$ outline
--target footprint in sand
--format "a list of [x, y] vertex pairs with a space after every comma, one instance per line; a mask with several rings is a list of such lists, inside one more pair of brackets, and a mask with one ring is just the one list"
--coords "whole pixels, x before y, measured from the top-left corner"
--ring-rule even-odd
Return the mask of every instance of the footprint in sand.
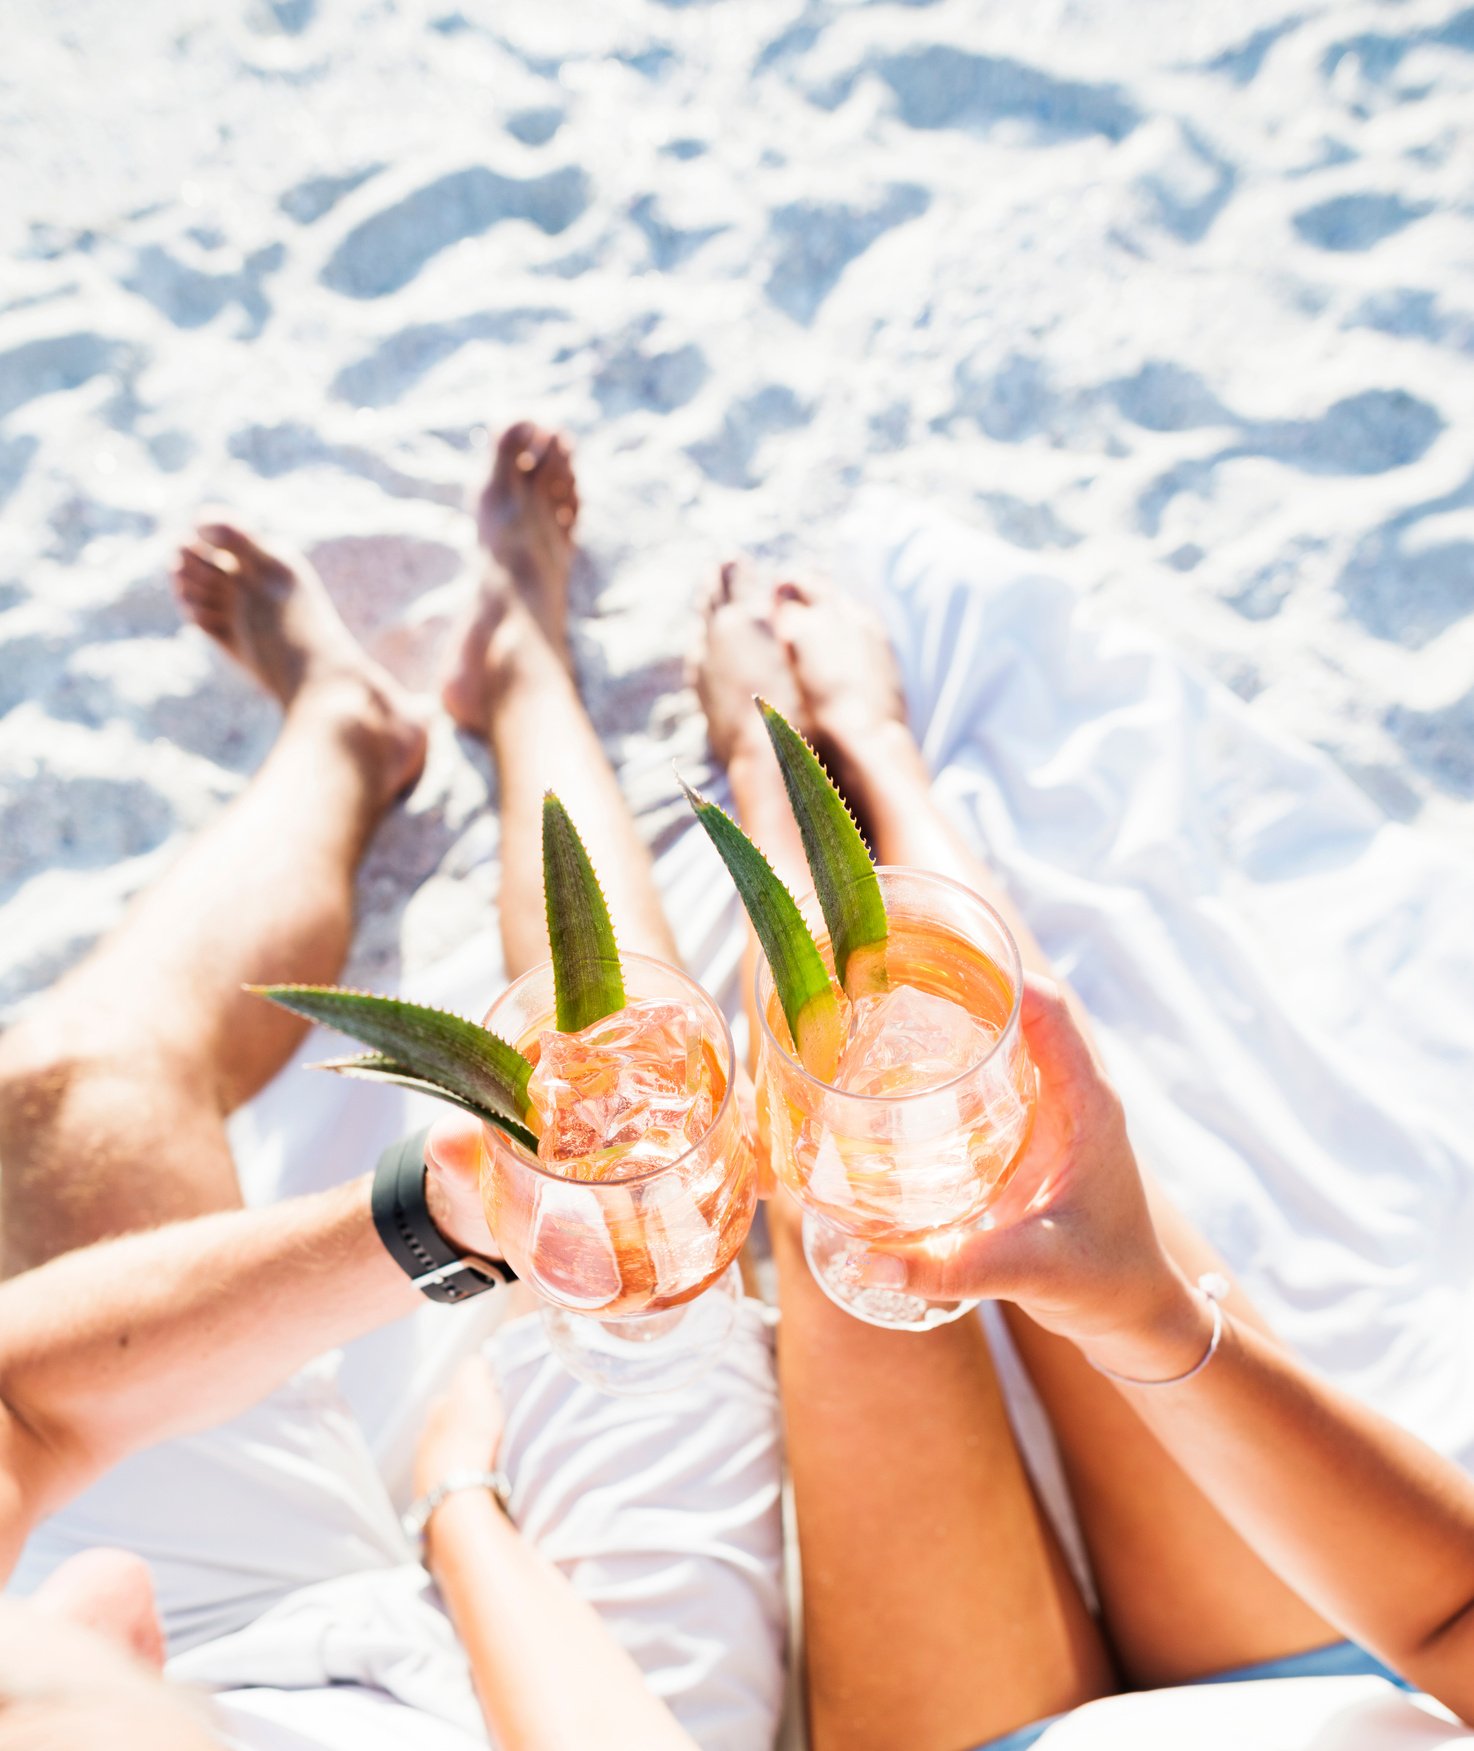
[[566, 118], [564, 110], [557, 105], [534, 105], [515, 111], [507, 117], [504, 125], [511, 135], [525, 145], [536, 147], [546, 144], [556, 135]]
[[713, 436], [689, 446], [687, 452], [709, 478], [720, 485], [743, 489], [754, 487], [760, 479], [755, 467], [759, 451], [770, 436], [807, 424], [812, 410], [787, 384], [771, 384], [731, 404], [720, 428]]
[[585, 211], [590, 199], [590, 182], [583, 170], [571, 164], [532, 178], [505, 176], [485, 166], [475, 165], [439, 178], [359, 223], [340, 242], [321, 271], [322, 284], [349, 297], [368, 299], [387, 295], [409, 283], [435, 254], [507, 220], [526, 220], [551, 236], [563, 232]]
[[392, 333], [367, 354], [343, 366], [331, 382], [331, 393], [338, 399], [359, 407], [379, 407], [392, 404], [411, 390], [430, 371], [469, 344], [488, 341], [512, 345], [548, 322], [567, 322], [568, 312], [555, 306], [524, 306], [476, 313], [436, 322], [411, 325]]
[[1315, 418], [1240, 423], [1238, 440], [1211, 456], [1177, 463], [1163, 473], [1138, 497], [1136, 526], [1149, 536], [1159, 533], [1167, 506], [1182, 492], [1206, 492], [1219, 466], [1243, 457], [1264, 457], [1310, 475], [1371, 476], [1409, 465], [1422, 458], [1446, 425], [1437, 408], [1405, 391], [1373, 389], [1340, 399]]
[[191, 329], [206, 325], [231, 304], [239, 305], [246, 319], [241, 332], [243, 339], [258, 335], [271, 314], [271, 305], [265, 293], [265, 281], [282, 266], [287, 256], [283, 244], [276, 242], [250, 254], [237, 266], [215, 271], [190, 264], [159, 245], [151, 243], [138, 251], [131, 270], [122, 277], [122, 284], [148, 301], [178, 328]]
[[620, 337], [595, 374], [592, 387], [602, 413], [610, 419], [645, 409], [667, 414], [691, 401], [712, 374], [706, 353], [699, 346], [690, 343], [670, 348], [648, 347], [639, 331]]
[[802, 200], [777, 209], [770, 220], [769, 234], [776, 251], [766, 284], [767, 297], [801, 324], [810, 322], [849, 265], [888, 231], [924, 213], [931, 203], [928, 191], [916, 184], [895, 184], [870, 204]]
[[1140, 112], [1115, 85], [1060, 79], [1032, 65], [1009, 58], [975, 53], [942, 44], [930, 44], [897, 53], [871, 56], [838, 90], [834, 101], [841, 101], [864, 72], [876, 73], [893, 91], [901, 120], [916, 129], [957, 128], [986, 131], [1002, 120], [1026, 124], [1040, 144], [1095, 135], [1114, 141], [1125, 138], [1141, 120]]
[[1445, 792], [1462, 799], [1474, 799], [1474, 688], [1447, 704], [1430, 710], [1394, 704], [1385, 715], [1384, 724], [1415, 766]]
[[2, 508], [20, 484], [40, 446], [40, 440], [31, 434], [21, 434], [12, 440], [0, 437], [0, 508]]
[[337, 175], [319, 175], [306, 178], [285, 191], [278, 200], [279, 209], [300, 224], [307, 225], [320, 219], [341, 201], [384, 168], [383, 164], [377, 163]]
[[88, 330], [32, 339], [0, 353], [0, 419], [40, 396], [70, 391], [98, 375], [131, 367], [136, 361], [136, 351], [124, 343]]
[[156, 787], [140, 778], [75, 770], [80, 745], [69, 750], [68, 762], [52, 766], [44, 756], [30, 768], [24, 782], [0, 786], [0, 904], [9, 899], [28, 872], [106, 868], [158, 848], [178, 825], [174, 804]]
[[1313, 246], [1333, 253], [1364, 252], [1434, 210], [1428, 204], [1407, 202], [1399, 195], [1388, 192], [1361, 192], [1337, 196], [1304, 209], [1294, 215], [1293, 224], [1298, 235]]
[[1474, 612], [1474, 541], [1467, 532], [1474, 524], [1474, 474], [1452, 492], [1409, 506], [1374, 528], [1358, 542], [1336, 585], [1356, 619], [1376, 636], [1417, 650]]

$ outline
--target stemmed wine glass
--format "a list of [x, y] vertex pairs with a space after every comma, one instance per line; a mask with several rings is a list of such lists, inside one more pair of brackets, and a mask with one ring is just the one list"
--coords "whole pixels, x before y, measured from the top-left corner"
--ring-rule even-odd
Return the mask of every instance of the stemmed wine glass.
[[[769, 966], [759, 957], [755, 1000], [760, 1023], [758, 1083], [777, 1175], [804, 1207], [803, 1240], [810, 1267], [826, 1295], [856, 1317], [878, 1326], [921, 1331], [958, 1318], [977, 1304], [968, 1300], [937, 1301], [884, 1286], [884, 1273], [873, 1268], [873, 1243], [945, 1243], [947, 1236], [988, 1220], [990, 1207], [1007, 1181], [1030, 1133], [1037, 1083], [1020, 1024], [1022, 972], [1018, 948], [999, 915], [980, 897], [948, 878], [913, 869], [881, 867], [877, 872], [887, 919], [883, 990], [849, 1007], [839, 1067], [830, 1083], [808, 1072], [794, 1053]], [[833, 959], [817, 897], [810, 894], [799, 907], [830, 967]]]
[[[633, 1395], [673, 1389], [700, 1375], [714, 1362], [734, 1325], [743, 1287], [734, 1261], [752, 1223], [757, 1193], [757, 1172], [733, 1090], [736, 1063], [731, 1034], [720, 1010], [697, 984], [675, 967], [639, 954], [622, 956], [628, 1016], [634, 1018], [628, 1062], [677, 1050], [699, 1053], [696, 1072], [709, 1096], [710, 1118], [682, 1153], [656, 1166], [624, 1168], [616, 1156], [604, 1178], [585, 1161], [568, 1165], [541, 1160], [493, 1125], [484, 1125], [481, 1189], [489, 1227], [515, 1270], [536, 1292], [554, 1349], [570, 1372], [610, 1394]], [[554, 975], [550, 960], [521, 975], [493, 1004], [484, 1025], [536, 1061], [555, 1022]], [[610, 1077], [609, 1099], [620, 1099], [619, 1077], [604, 1055], [602, 1073]]]

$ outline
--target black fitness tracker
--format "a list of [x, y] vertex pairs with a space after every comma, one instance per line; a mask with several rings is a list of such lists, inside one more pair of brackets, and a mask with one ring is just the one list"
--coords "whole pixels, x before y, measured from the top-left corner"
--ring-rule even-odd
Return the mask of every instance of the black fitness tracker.
[[371, 1207], [374, 1224], [385, 1248], [426, 1297], [439, 1303], [457, 1303], [516, 1279], [516, 1273], [506, 1261], [462, 1256], [435, 1226], [428, 1209], [425, 1190], [426, 1174], [424, 1148], [429, 1126], [392, 1144], [380, 1157], [373, 1177]]

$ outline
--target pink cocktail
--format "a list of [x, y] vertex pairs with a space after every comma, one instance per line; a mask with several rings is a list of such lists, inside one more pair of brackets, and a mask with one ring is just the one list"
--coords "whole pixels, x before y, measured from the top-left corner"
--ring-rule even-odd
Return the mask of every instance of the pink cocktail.
[[726, 1020], [700, 987], [672, 966], [632, 953], [623, 957], [626, 1007], [576, 1034], [557, 1033], [551, 962], [523, 974], [493, 1005], [484, 1025], [516, 1045], [535, 1065], [529, 1090], [537, 1115], [537, 1156], [491, 1126], [484, 1127], [481, 1187], [489, 1224], [517, 1273], [538, 1292], [555, 1346], [569, 1369], [607, 1391], [629, 1393], [667, 1389], [697, 1375], [714, 1360], [733, 1323], [742, 1287], [733, 1263], [752, 1223], [757, 1175], [733, 1091], [735, 1056]]
[[[939, 1242], [982, 1221], [1012, 1173], [1031, 1127], [1037, 1086], [1019, 1022], [1022, 973], [1017, 948], [998, 914], [975, 894], [948, 879], [917, 870], [884, 867], [877, 872], [889, 927], [885, 944], [852, 957], [848, 982], [857, 999], [845, 1002], [843, 1048], [832, 1080], [817, 1079], [797, 1059], [766, 963], [758, 969], [759, 1098], [769, 1126], [775, 1171], [805, 1208], [804, 1245], [816, 1279], [833, 1300], [869, 1323], [921, 1330], [958, 1317], [976, 1303], [937, 1302], [876, 1285], [871, 1243]], [[800, 906], [827, 961], [831, 952], [813, 896]]]

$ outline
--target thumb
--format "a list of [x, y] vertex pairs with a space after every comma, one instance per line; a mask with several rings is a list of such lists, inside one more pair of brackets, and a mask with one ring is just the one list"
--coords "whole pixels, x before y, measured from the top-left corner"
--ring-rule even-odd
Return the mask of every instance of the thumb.
[[1017, 1235], [1009, 1229], [972, 1229], [947, 1230], [920, 1242], [894, 1247], [871, 1242], [870, 1255], [861, 1267], [865, 1287], [902, 1291], [935, 1300], [1007, 1299], [1016, 1279]]
[[431, 1127], [425, 1143], [426, 1158], [444, 1173], [472, 1181], [479, 1179], [482, 1154], [482, 1132], [480, 1122], [471, 1115], [458, 1113], [437, 1119]]

